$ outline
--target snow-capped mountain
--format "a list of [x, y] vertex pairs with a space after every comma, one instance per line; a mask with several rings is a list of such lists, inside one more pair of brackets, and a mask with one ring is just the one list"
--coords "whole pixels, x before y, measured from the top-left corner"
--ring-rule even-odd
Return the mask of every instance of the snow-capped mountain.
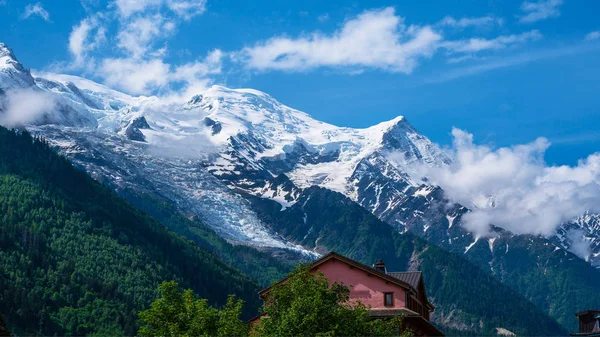
[[[250, 195], [277, 201], [283, 210], [296, 202], [304, 189], [316, 185], [342, 193], [402, 232], [411, 231], [452, 251], [464, 254], [474, 254], [482, 244], [491, 254], [486, 261], [493, 270], [493, 260], [499, 258], [499, 243], [506, 242], [503, 255], [508, 253], [512, 234], [496, 228], [494, 238], [477, 238], [460, 226], [461, 216], [469, 209], [449, 203], [440, 187], [430, 185], [419, 173], [422, 166], [445, 166], [451, 161], [444, 151], [412, 127], [405, 117], [400, 117], [365, 129], [343, 128], [315, 120], [307, 114], [284, 105], [265, 93], [250, 89], [232, 89], [214, 86], [186, 100], [131, 96], [79, 77], [45, 73], [34, 76], [20, 64], [8, 46], [0, 44], [0, 96], [7, 96], [16, 91], [25, 90], [43, 94], [53, 100], [54, 108], [27, 125], [28, 129], [45, 137], [64, 154], [98, 180], [125, 194], [148, 195], [171, 202], [184, 213], [200, 219], [230, 241], [257, 246], [311, 253], [276, 233], [260, 216], [246, 197]], [[584, 258], [594, 265], [600, 265], [600, 218], [596, 215], [587, 215], [561, 227], [554, 238], [530, 238], [544, 244], [572, 250], [581, 246], [571, 232], [583, 233], [592, 250]], [[0, 97], [0, 113], [10, 113], [1, 102], [7, 100]]]
[[9, 47], [2, 43], [0, 43], [0, 88], [26, 88], [34, 86], [33, 78], [28, 70], [23, 67], [21, 63], [18, 62], [13, 52]]
[[552, 239], [556, 244], [575, 253], [596, 267], [600, 269], [600, 215], [587, 213], [577, 218], [570, 222], [563, 224], [557, 231], [557, 235]]

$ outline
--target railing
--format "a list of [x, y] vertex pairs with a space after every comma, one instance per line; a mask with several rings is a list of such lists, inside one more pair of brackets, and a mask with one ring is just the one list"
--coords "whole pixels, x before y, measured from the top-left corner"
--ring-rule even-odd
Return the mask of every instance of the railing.
[[429, 320], [429, 310], [417, 299], [413, 296], [412, 295], [408, 297], [408, 299], [407, 308], [419, 314], [427, 320]]

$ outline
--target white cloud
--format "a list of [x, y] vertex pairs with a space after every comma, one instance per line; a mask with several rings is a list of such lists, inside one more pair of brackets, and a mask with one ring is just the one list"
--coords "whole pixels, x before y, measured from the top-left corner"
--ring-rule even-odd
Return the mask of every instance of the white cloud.
[[593, 31], [586, 35], [585, 40], [586, 41], [592, 41], [600, 39], [600, 31]]
[[532, 143], [496, 149], [483, 145], [473, 144], [473, 135], [454, 128], [452, 132], [454, 139], [452, 154], [455, 159], [450, 166], [443, 168], [423, 168], [422, 174], [429, 177], [431, 182], [442, 187], [450, 199], [468, 207], [473, 211], [463, 216], [463, 226], [479, 235], [489, 234], [489, 225], [493, 224], [517, 234], [532, 234], [551, 235], [557, 226], [582, 214], [587, 210], [600, 211], [600, 152], [580, 161], [576, 166], [547, 166], [543, 159], [544, 153], [551, 144], [544, 138], [539, 138]]
[[534, 30], [516, 35], [515, 34], [511, 35], [501, 36], [492, 39], [472, 38], [463, 40], [443, 42], [441, 45], [452, 52], [465, 53], [470, 53], [488, 50], [502, 49], [514, 45], [523, 44], [527, 42], [541, 39], [542, 37], [541, 33], [537, 30]]
[[180, 90], [187, 99], [213, 82], [207, 76], [221, 73], [221, 60], [223, 55], [220, 50], [211, 51], [205, 59], [174, 67], [159, 58], [148, 60], [142, 60], [130, 58], [108, 58], [103, 60], [97, 71], [97, 75], [103, 78], [106, 85], [134, 94], [149, 94], [158, 90], [162, 90], [169, 95], [172, 95], [172, 86], [181, 83]]
[[572, 229], [567, 232], [567, 238], [570, 242], [570, 251], [581, 258], [587, 260], [590, 256], [592, 252], [591, 245], [590, 247], [590, 242], [586, 240], [584, 231], [579, 229]]
[[329, 20], [329, 14], [327, 13], [321, 15], [317, 18], [319, 22], [323, 23]]
[[176, 26], [172, 21], [165, 20], [161, 14], [155, 14], [146, 17], [142, 16], [138, 17], [131, 21], [126, 23], [118, 33], [117, 37], [118, 47], [126, 51], [134, 58], [140, 58], [148, 54], [148, 51], [152, 49], [154, 43], [159, 38], [165, 37], [173, 33]]
[[446, 16], [437, 24], [440, 26], [444, 26], [463, 29], [469, 27], [488, 27], [496, 25], [502, 26], [504, 22], [503, 19], [490, 16], [480, 17], [476, 17], [456, 19], [450, 16]]
[[144, 12], [149, 9], [160, 9], [160, 7], [164, 6], [185, 20], [189, 20], [195, 16], [203, 14], [206, 9], [206, 0], [116, 0], [115, 4], [119, 13], [123, 18], [127, 18], [137, 13]]
[[474, 60], [478, 59], [475, 55], [471, 54], [467, 54], [456, 57], [452, 57], [447, 60], [448, 63], [452, 64], [456, 64], [464, 62], [470, 60]]
[[[200, 90], [213, 83], [212, 76], [220, 73], [223, 54], [220, 50], [210, 52], [206, 58], [182, 64], [172, 64], [165, 59], [168, 54], [168, 38], [176, 34], [178, 25], [182, 20], [188, 20], [206, 11], [206, 0], [116, 0], [109, 4], [105, 11], [96, 11], [97, 13], [84, 19], [72, 28], [69, 43], [69, 50], [73, 57], [72, 62], [66, 66], [58, 64], [55, 68], [72, 70], [82, 70], [88, 74], [103, 80], [105, 84], [132, 94], [158, 94], [173, 97], [175, 91], [192, 95], [191, 90]], [[107, 45], [108, 39], [115, 44]]]
[[[95, 16], [84, 19], [77, 25], [73, 27], [69, 39], [69, 50], [74, 58], [74, 66], [79, 67], [84, 65], [85, 58], [87, 53], [97, 48], [106, 41], [106, 29], [100, 25], [98, 17]], [[91, 38], [90, 35], [94, 30], [95, 32]]]
[[550, 48], [540, 49], [533, 51], [528, 51], [518, 54], [500, 57], [486, 57], [484, 62], [473, 65], [469, 65], [449, 70], [438, 74], [426, 80], [427, 83], [438, 83], [450, 81], [456, 79], [479, 74], [499, 69], [521, 65], [536, 61], [586, 53], [597, 53], [600, 48], [597, 44], [583, 43], [568, 45], [561, 46], [557, 48]]
[[199, 61], [186, 64], [177, 67], [172, 75], [172, 79], [177, 81], [192, 82], [197, 79], [204, 77], [211, 74], [217, 74], [221, 72], [221, 61], [223, 57], [223, 52], [220, 50], [212, 50], [203, 61]]
[[39, 2], [35, 4], [30, 4], [26, 6], [25, 11], [23, 15], [23, 19], [27, 19], [33, 15], [38, 16], [45, 20], [46, 21], [50, 21], [50, 14], [45, 10], [40, 2]]
[[103, 60], [99, 67], [98, 72], [108, 86], [121, 89], [133, 94], [143, 94], [165, 86], [168, 82], [168, 77], [170, 69], [169, 65], [160, 59], [156, 59], [145, 61], [127, 58], [108, 58]]
[[195, 16], [200, 15], [204, 13], [206, 9], [206, 0], [191, 0], [187, 1], [175, 0], [167, 0], [167, 7], [178, 15], [186, 20], [189, 20]]
[[406, 26], [403, 18], [396, 15], [393, 8], [389, 7], [381, 10], [366, 11], [354, 18], [345, 22], [342, 28], [328, 36], [320, 32], [314, 32], [310, 35], [293, 39], [285, 37], [276, 37], [242, 50], [237, 57], [249, 68], [257, 70], [276, 70], [299, 71], [323, 67], [366, 68], [373, 68], [396, 72], [410, 73], [416, 66], [420, 59], [429, 57], [435, 52], [437, 43], [442, 37], [429, 26]]
[[189, 63], [175, 67], [170, 77], [170, 81], [177, 83], [182, 83], [183, 85], [179, 90], [173, 91], [164, 97], [165, 100], [173, 100], [177, 101], [186, 100], [195, 95], [199, 92], [204, 90], [214, 82], [211, 78], [211, 75], [216, 75], [221, 73], [222, 69], [222, 60], [225, 54], [220, 50], [214, 50], [209, 53], [205, 59]]
[[521, 23], [531, 23], [546, 19], [555, 17], [559, 17], [561, 13], [559, 8], [563, 2], [562, 0], [542, 0], [534, 2], [526, 1], [522, 3], [521, 8], [523, 15], [518, 18]]
[[5, 92], [5, 97], [0, 108], [0, 124], [9, 127], [17, 127], [34, 122], [54, 110], [56, 103], [52, 95], [48, 93], [27, 89], [16, 89]]
[[116, 5], [118, 12], [122, 17], [126, 18], [136, 13], [145, 11], [146, 9], [154, 7], [158, 7], [163, 4], [163, 0], [117, 0], [113, 3]]

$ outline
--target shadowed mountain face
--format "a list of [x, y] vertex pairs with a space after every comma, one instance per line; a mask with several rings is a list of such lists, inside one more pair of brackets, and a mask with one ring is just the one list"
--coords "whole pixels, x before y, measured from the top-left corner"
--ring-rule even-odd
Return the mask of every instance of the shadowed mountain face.
[[[271, 218], [266, 217], [251, 198], [274, 202], [285, 212], [299, 206], [306, 191], [316, 186], [341, 194], [354, 205], [359, 205], [399, 233], [409, 232], [457, 254], [521, 294], [565, 326], [573, 326], [572, 313], [598, 302], [600, 282], [594, 283], [600, 273], [592, 267], [599, 264], [600, 236], [595, 215], [586, 216], [564, 225], [551, 238], [514, 234], [495, 227], [491, 238], [476, 237], [463, 228], [461, 218], [469, 209], [448, 200], [440, 187], [430, 185], [419, 173], [422, 166], [443, 167], [452, 161], [447, 155], [402, 117], [364, 129], [342, 128], [312, 119], [309, 115], [281, 104], [267, 94], [252, 89], [232, 89], [214, 86], [182, 103], [165, 102], [157, 97], [133, 97], [81, 78], [65, 75], [45, 74], [43, 78], [32, 78], [11, 52], [5, 52], [0, 88], [4, 93], [24, 87], [51, 95], [58, 110], [45, 112], [43, 118], [27, 125], [29, 130], [44, 137], [57, 149], [94, 178], [142, 205], [140, 197], [161, 201], [188, 217], [202, 222], [231, 243], [249, 245], [272, 254], [294, 260], [314, 258], [326, 250], [336, 248], [307, 241], [315, 234], [306, 232], [301, 240], [294, 233], [311, 227], [301, 221], [286, 231]], [[570, 252], [577, 248], [581, 238], [590, 243], [591, 252], [585, 256], [588, 263]], [[346, 216], [347, 227], [356, 227], [359, 220]], [[318, 210], [307, 209], [298, 219], [306, 219]], [[565, 291], [565, 283], [573, 284]]]

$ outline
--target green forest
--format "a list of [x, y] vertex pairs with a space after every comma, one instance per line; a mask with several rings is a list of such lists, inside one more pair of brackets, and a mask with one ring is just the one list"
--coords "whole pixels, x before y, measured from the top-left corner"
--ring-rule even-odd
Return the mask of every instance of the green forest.
[[43, 140], [36, 139], [26, 132], [0, 129], [0, 312], [10, 329], [15, 333], [49, 335], [134, 335], [139, 328], [138, 313], [147, 308], [158, 295], [158, 285], [165, 281], [175, 280], [216, 306], [223, 305], [229, 294], [235, 294], [246, 302], [244, 317], [255, 314], [261, 302], [256, 294], [260, 287], [257, 283], [224, 262], [215, 254], [191, 241], [174, 233], [157, 221], [138, 210], [112, 192], [72, 166], [68, 161], [54, 153]]

